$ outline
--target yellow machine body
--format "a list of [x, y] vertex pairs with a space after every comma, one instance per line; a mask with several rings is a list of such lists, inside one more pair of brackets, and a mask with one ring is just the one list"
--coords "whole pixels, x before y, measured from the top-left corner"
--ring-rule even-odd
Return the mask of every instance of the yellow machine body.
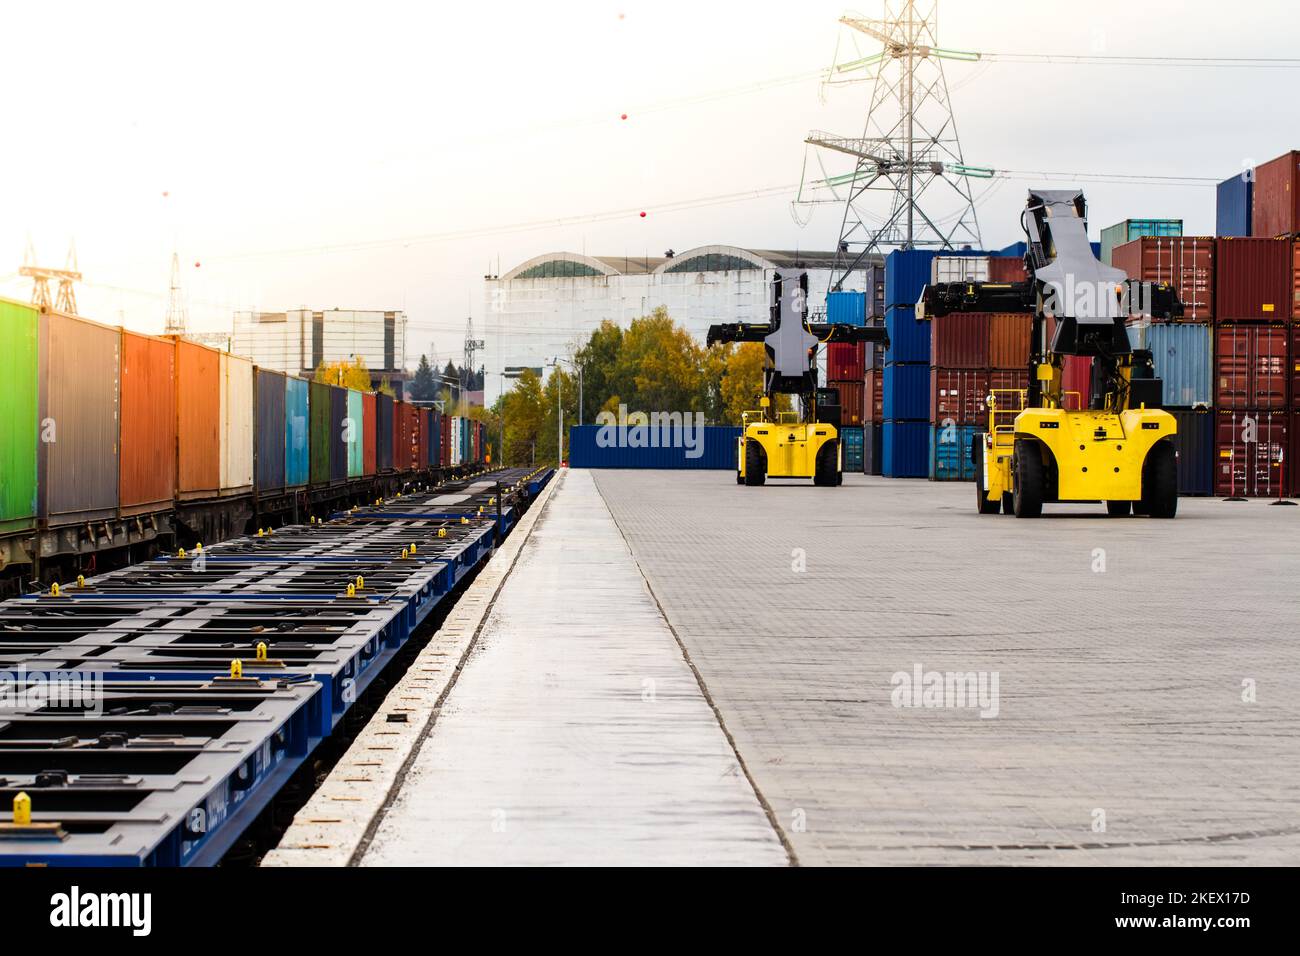
[[[738, 478], [744, 480], [746, 463], [746, 442], [755, 442], [762, 448], [766, 462], [766, 478], [814, 478], [818, 453], [824, 445], [838, 439], [838, 430], [832, 425], [824, 423], [776, 422], [763, 419], [751, 420], [747, 412], [744, 430], [737, 446]], [[838, 456], [842, 454], [842, 449], [837, 449], [837, 470], [842, 470], [842, 463]]]

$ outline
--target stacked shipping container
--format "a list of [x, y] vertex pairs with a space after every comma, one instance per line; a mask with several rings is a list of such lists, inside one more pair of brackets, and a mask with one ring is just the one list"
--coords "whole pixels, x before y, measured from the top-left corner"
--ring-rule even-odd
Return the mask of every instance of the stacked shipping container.
[[[840, 415], [841, 458], [843, 471], [863, 471], [863, 428], [866, 415], [864, 394], [865, 368], [867, 360], [867, 347], [865, 343], [832, 343], [827, 344], [827, 384], [839, 393]], [[868, 294], [861, 292], [839, 292], [830, 292], [827, 297], [827, 314], [829, 323], [863, 327], [867, 320]]]
[[928, 474], [930, 329], [929, 323], [916, 320], [915, 306], [923, 288], [931, 279], [936, 252], [928, 250], [896, 250], [887, 255], [885, 271], [885, 322], [890, 342], [881, 371], [881, 473], [887, 477], [924, 477]]

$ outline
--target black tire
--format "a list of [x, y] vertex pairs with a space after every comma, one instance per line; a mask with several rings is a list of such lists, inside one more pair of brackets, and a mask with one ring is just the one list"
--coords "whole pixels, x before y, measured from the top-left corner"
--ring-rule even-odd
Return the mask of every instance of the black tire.
[[1172, 444], [1165, 439], [1155, 445], [1148, 454], [1143, 466], [1142, 497], [1142, 509], [1152, 517], [1166, 519], [1175, 517], [1178, 503], [1176, 454]]
[[815, 462], [814, 479], [814, 485], [832, 487], [840, 484], [841, 474], [838, 465], [838, 439], [834, 439], [825, 443], [819, 448]]
[[744, 484], [744, 479], [741, 472], [738, 467], [736, 474], [736, 482], [739, 486]]
[[1129, 516], [1132, 506], [1132, 502], [1127, 500], [1111, 500], [1106, 502], [1106, 506], [1108, 515], [1114, 517], [1122, 517]]
[[983, 483], [983, 470], [982, 463], [976, 462], [975, 467], [975, 484], [977, 492], [977, 512], [982, 515], [998, 514], [1001, 508], [1001, 499], [994, 501], [988, 501]]
[[745, 468], [744, 485], [749, 486], [762, 486], [765, 482], [766, 456], [762, 447], [756, 440], [748, 439], [744, 442], [745, 452]]
[[1014, 449], [1014, 466], [1015, 471], [1014, 496], [1014, 513], [1017, 518], [1035, 518], [1041, 516], [1046, 489], [1046, 468], [1037, 443], [1030, 440], [1016, 439]]
[[1014, 495], [1010, 492], [1004, 492], [1001, 501], [1003, 513], [1009, 516], [1014, 514]]

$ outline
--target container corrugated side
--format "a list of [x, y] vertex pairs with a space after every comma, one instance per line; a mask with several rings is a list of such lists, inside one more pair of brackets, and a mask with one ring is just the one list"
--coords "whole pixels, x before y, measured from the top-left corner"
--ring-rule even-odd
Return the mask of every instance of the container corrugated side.
[[939, 254], [931, 262], [930, 282], [938, 283], [973, 281], [985, 282], [990, 280], [989, 271], [989, 257], [985, 256], [953, 255]]
[[347, 389], [341, 386], [329, 385], [329, 422], [330, 468], [329, 479], [332, 485], [346, 482], [349, 468], [348, 439], [347, 427], [348, 407]]
[[989, 391], [989, 373], [982, 369], [945, 369], [931, 367], [931, 380], [930, 422], [940, 424], [951, 422], [956, 425], [975, 424], [987, 420], [986, 398]]
[[35, 308], [0, 298], [0, 477], [0, 533], [31, 529], [34, 524], [37, 509], [38, 373], [39, 313]]
[[707, 426], [687, 431], [679, 426], [662, 429], [589, 425], [569, 427], [569, 466], [581, 468], [609, 468], [737, 470], [737, 443], [742, 430], [737, 426]]
[[442, 460], [443, 432], [443, 422], [444, 416], [435, 409], [432, 413], [432, 426], [430, 440], [431, 444], [429, 465], [431, 469], [437, 469], [441, 466]]
[[176, 470], [175, 347], [172, 340], [122, 330], [120, 368], [121, 408], [120, 442], [119, 504], [122, 515], [132, 515], [171, 510], [176, 492]]
[[1144, 236], [1181, 236], [1183, 231], [1183, 220], [1163, 219], [1128, 219], [1109, 227], [1103, 228], [1100, 235], [1100, 260], [1107, 264], [1113, 264], [1113, 251], [1116, 247]]
[[253, 365], [251, 361], [228, 353], [220, 352], [221, 408], [222, 432], [220, 454], [221, 494], [229, 496], [249, 492], [253, 487], [254, 386]]
[[285, 375], [277, 371], [258, 367], [256, 371], [254, 484], [258, 494], [271, 494], [283, 492], [286, 482], [286, 411], [285, 406], [286, 394]]
[[1219, 409], [1279, 409], [1287, 406], [1288, 379], [1292, 376], [1289, 360], [1289, 329], [1283, 324], [1271, 323], [1262, 325], [1248, 324], [1221, 324], [1214, 329], [1214, 404]]
[[287, 487], [300, 487], [306, 485], [310, 476], [310, 425], [309, 384], [306, 380], [286, 375], [285, 384], [285, 479]]
[[844, 426], [839, 429], [841, 444], [841, 467], [843, 472], [861, 472], [863, 468], [864, 440], [864, 428], [860, 426]]
[[865, 324], [866, 316], [866, 296], [864, 292], [842, 291], [834, 291], [827, 294], [826, 300], [827, 312], [827, 320], [829, 324], [845, 324], [855, 326], [861, 326]]
[[395, 402], [392, 396], [380, 393], [376, 398], [376, 416], [377, 420], [376, 437], [376, 459], [378, 471], [382, 473], [394, 470], [394, 437], [395, 423], [394, 416]]
[[864, 420], [864, 381], [855, 382], [839, 382], [831, 383], [829, 387], [836, 390], [839, 394], [840, 406], [841, 424], [847, 426], [860, 426]]
[[882, 475], [883, 457], [883, 422], [873, 422], [864, 426], [863, 456], [863, 474], [878, 476]]
[[1168, 406], [1184, 406], [1209, 405], [1214, 397], [1212, 366], [1213, 339], [1211, 326], [1207, 325], [1180, 323], [1176, 324], [1141, 322], [1130, 328], [1130, 340], [1135, 348], [1151, 350], [1155, 375], [1162, 379], [1163, 403]]
[[990, 315], [989, 324], [988, 365], [993, 369], [1018, 369], [1027, 368], [1033, 317], [1024, 314], [1006, 313], [995, 313]]
[[329, 485], [333, 469], [331, 460], [332, 444], [331, 438], [333, 431], [331, 427], [331, 395], [330, 386], [324, 383], [313, 381], [309, 383], [310, 441], [310, 484], [315, 485]]
[[1010, 283], [1026, 281], [1028, 277], [1025, 270], [1023, 258], [1018, 256], [990, 256], [989, 261], [989, 281], [995, 283]]
[[1214, 317], [1215, 279], [1215, 240], [1211, 237], [1188, 237], [1164, 238], [1146, 237], [1115, 247], [1111, 263], [1126, 273], [1130, 279], [1156, 283], [1167, 283], [1174, 286], [1184, 306], [1183, 322], [1212, 322]]
[[888, 421], [883, 424], [882, 437], [882, 473], [885, 477], [904, 478], [927, 478], [929, 469], [928, 465], [929, 435], [930, 425], [928, 421], [911, 422], [896, 422]]
[[1283, 470], [1290, 465], [1286, 458], [1289, 420], [1292, 413], [1282, 410], [1221, 410], [1216, 411], [1215, 464], [1215, 494], [1223, 496], [1276, 497], [1284, 493]]
[[989, 364], [990, 313], [970, 313], [954, 312], [931, 321], [932, 329], [931, 365], [943, 368], [986, 368]]
[[896, 250], [887, 255], [885, 271], [885, 293], [886, 325], [890, 339], [890, 347], [885, 356], [885, 362], [930, 362], [930, 329], [928, 323], [916, 321], [915, 306], [925, 285], [929, 282], [931, 264], [937, 253], [930, 250]]
[[1235, 175], [1219, 183], [1216, 188], [1216, 221], [1215, 236], [1220, 237], [1243, 237], [1252, 235], [1253, 173], [1249, 175], [1243, 173]]
[[1169, 409], [1178, 424], [1174, 441], [1178, 454], [1178, 490], [1181, 495], [1211, 495], [1213, 490], [1215, 413], [1207, 409], [1193, 410]]
[[175, 399], [177, 411], [177, 495], [183, 499], [201, 499], [218, 496], [221, 480], [221, 450], [222, 434], [221, 371], [220, 352], [177, 337], [176, 341], [176, 388]]
[[1290, 315], [1294, 289], [1292, 244], [1290, 240], [1257, 238], [1222, 238], [1216, 240], [1216, 321], [1286, 321]]
[[347, 393], [347, 412], [345, 422], [345, 430], [347, 454], [347, 478], [360, 478], [364, 473], [364, 405], [362, 392], [348, 388]]
[[377, 465], [377, 396], [373, 393], [363, 393], [363, 473], [367, 476], [372, 476], [376, 473]]
[[833, 342], [826, 345], [827, 382], [861, 381], [865, 371], [865, 343], [837, 343]]
[[942, 481], [973, 481], [975, 477], [974, 465], [971, 458], [971, 448], [978, 427], [973, 425], [937, 424], [930, 426], [930, 453], [928, 475], [931, 480]]
[[864, 390], [864, 421], [879, 422], [884, 421], [883, 402], [883, 368], [877, 369], [867, 369], [865, 377]]
[[886, 421], [914, 420], [928, 423], [930, 400], [930, 366], [926, 364], [905, 364], [893, 363], [886, 366], [883, 372], [883, 416]]
[[1252, 236], [1269, 237], [1300, 232], [1300, 151], [1293, 150], [1255, 168], [1252, 201]]
[[76, 317], [51, 312], [41, 315], [39, 347], [40, 387], [40, 442], [38, 448], [38, 517], [52, 527], [114, 517], [118, 507], [119, 475], [119, 386], [120, 330]]

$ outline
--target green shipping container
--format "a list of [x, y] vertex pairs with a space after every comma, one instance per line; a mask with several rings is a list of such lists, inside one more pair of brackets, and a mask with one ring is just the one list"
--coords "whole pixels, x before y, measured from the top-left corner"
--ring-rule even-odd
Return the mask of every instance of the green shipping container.
[[1112, 252], [1115, 247], [1145, 236], [1162, 237], [1177, 237], [1183, 235], [1183, 221], [1179, 219], [1128, 219], [1103, 229], [1100, 236], [1101, 261], [1108, 265], [1112, 265]]
[[310, 458], [309, 479], [311, 484], [329, 484], [331, 471], [330, 450], [331, 443], [330, 412], [330, 387], [325, 384], [312, 381], [310, 385], [309, 398], [310, 434]]
[[0, 533], [27, 529], [33, 526], [36, 509], [37, 485], [37, 378], [38, 360], [37, 347], [39, 314], [35, 308], [0, 298]]
[[347, 389], [347, 419], [345, 428], [348, 465], [347, 472], [349, 478], [362, 477], [364, 472], [364, 410], [362, 393], [354, 389]]

